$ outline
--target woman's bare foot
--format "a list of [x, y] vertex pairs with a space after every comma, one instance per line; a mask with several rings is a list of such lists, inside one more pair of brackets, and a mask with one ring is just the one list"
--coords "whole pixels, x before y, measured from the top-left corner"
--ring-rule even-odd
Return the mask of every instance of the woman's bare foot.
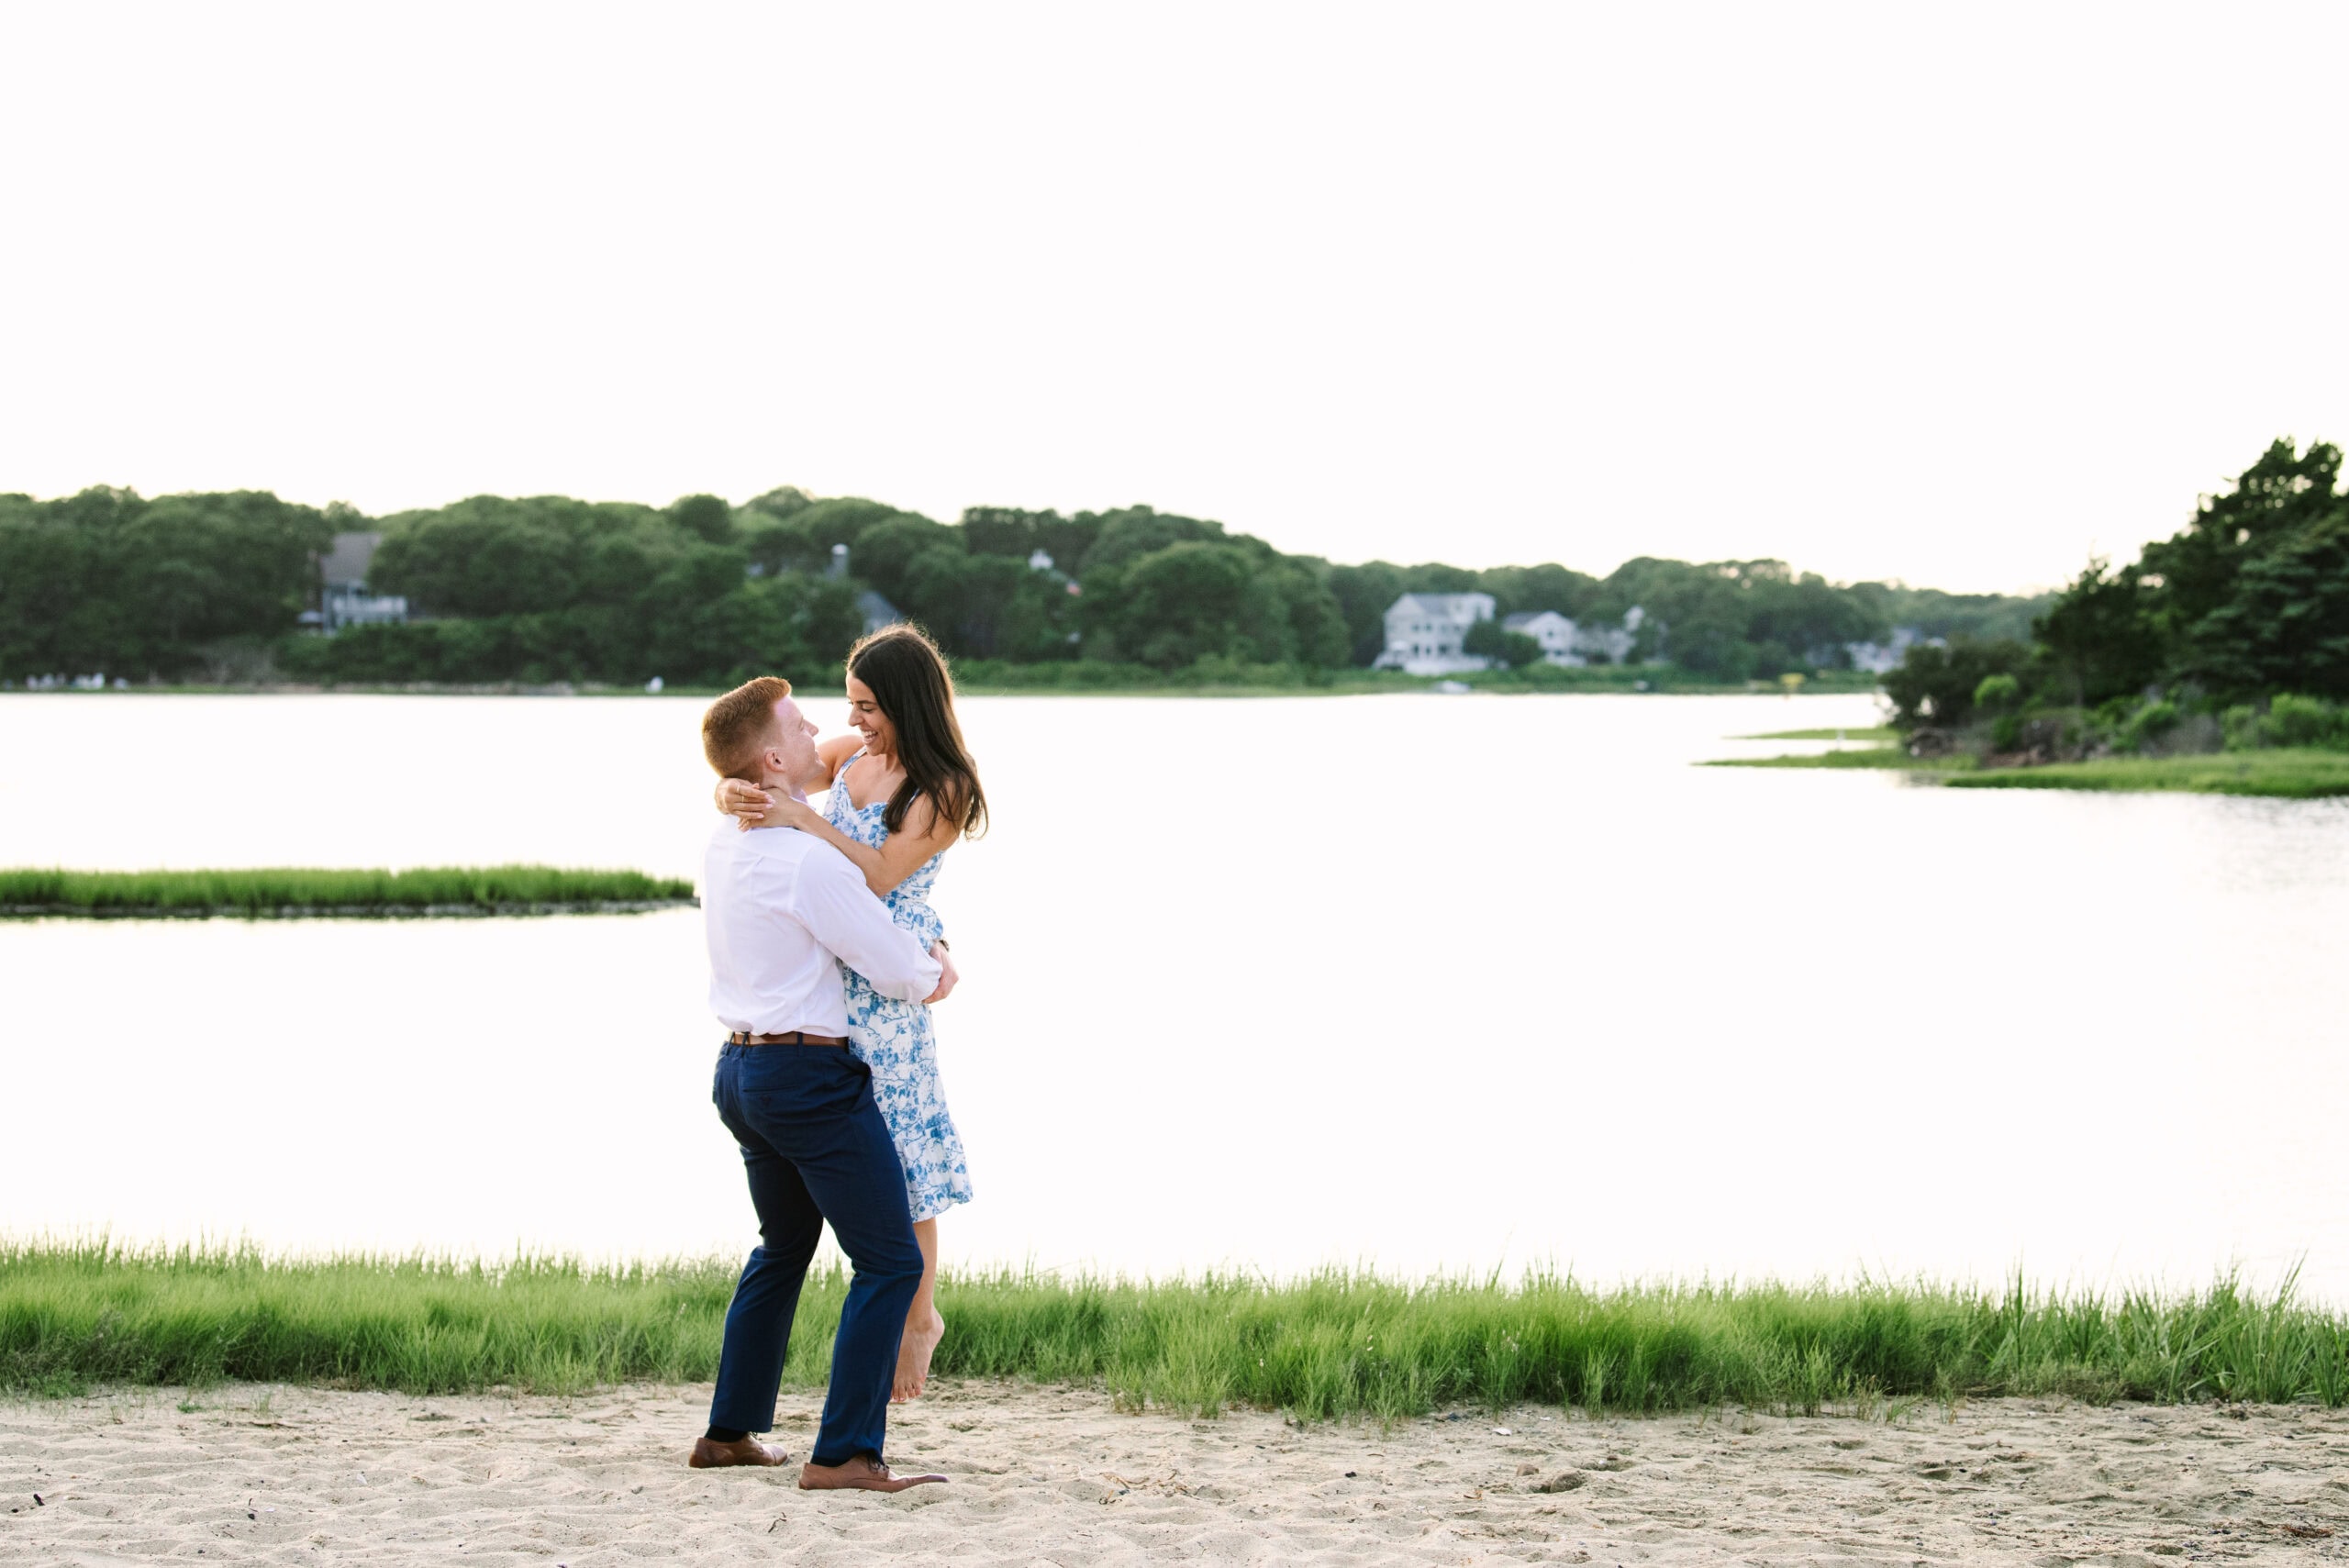
[[919, 1398], [924, 1390], [933, 1355], [943, 1336], [945, 1321], [933, 1307], [925, 1324], [918, 1326], [909, 1321], [902, 1339], [892, 1394], [893, 1403]]

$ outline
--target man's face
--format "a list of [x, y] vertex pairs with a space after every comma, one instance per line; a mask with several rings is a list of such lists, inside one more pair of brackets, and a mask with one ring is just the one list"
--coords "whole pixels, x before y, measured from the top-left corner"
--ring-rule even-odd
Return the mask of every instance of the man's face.
[[764, 761], [766, 771], [779, 781], [802, 793], [820, 780], [822, 767], [813, 740], [818, 728], [802, 714], [794, 701], [786, 696], [773, 705], [781, 737], [768, 748]]

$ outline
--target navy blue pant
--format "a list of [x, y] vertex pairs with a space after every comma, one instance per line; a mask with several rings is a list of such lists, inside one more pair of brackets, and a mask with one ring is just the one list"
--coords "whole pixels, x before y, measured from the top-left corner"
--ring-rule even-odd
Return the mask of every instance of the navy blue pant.
[[709, 1425], [750, 1431], [771, 1430], [791, 1326], [807, 1268], [826, 1220], [854, 1269], [835, 1341], [829, 1385], [812, 1462], [829, 1466], [884, 1451], [887, 1407], [904, 1324], [923, 1271], [896, 1151], [871, 1092], [869, 1070], [844, 1047], [785, 1045], [728, 1046], [720, 1052], [712, 1095], [721, 1119], [740, 1148], [763, 1240], [745, 1265], [728, 1313]]

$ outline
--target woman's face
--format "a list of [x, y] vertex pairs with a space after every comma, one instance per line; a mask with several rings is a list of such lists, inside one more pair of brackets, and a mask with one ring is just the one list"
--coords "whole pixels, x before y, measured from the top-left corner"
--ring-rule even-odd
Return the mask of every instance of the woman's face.
[[895, 732], [893, 724], [882, 711], [870, 688], [852, 673], [846, 681], [846, 693], [850, 707], [850, 723], [862, 735], [869, 750], [879, 755], [894, 755]]

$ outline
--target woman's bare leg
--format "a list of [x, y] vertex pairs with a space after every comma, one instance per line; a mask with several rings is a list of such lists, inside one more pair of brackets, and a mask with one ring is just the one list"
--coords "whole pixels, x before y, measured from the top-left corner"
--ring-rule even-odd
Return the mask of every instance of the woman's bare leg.
[[904, 1401], [918, 1397], [924, 1390], [932, 1357], [946, 1326], [934, 1303], [939, 1258], [937, 1221], [934, 1218], [915, 1222], [913, 1228], [925, 1265], [918, 1293], [909, 1309], [899, 1354], [893, 1389], [893, 1401]]

